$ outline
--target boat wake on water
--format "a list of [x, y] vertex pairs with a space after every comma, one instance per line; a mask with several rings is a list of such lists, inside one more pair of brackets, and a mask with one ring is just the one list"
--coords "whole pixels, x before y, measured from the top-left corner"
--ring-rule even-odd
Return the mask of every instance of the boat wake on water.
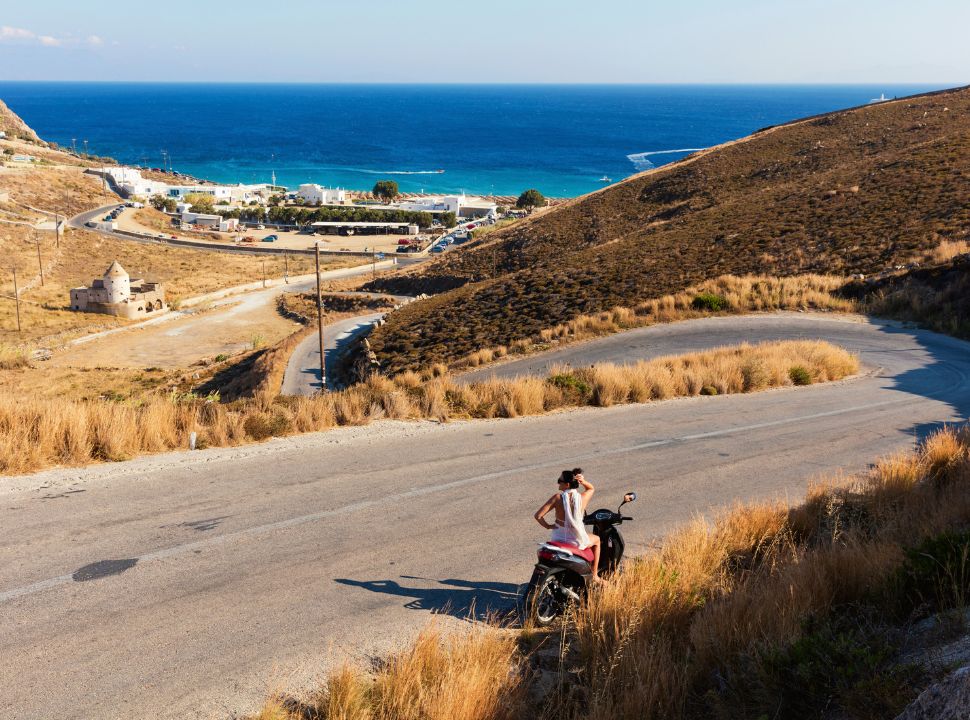
[[340, 170], [365, 174], [380, 175], [421, 175], [442, 174], [446, 171], [444, 169], [426, 170], [377, 170], [348, 167], [328, 168], [330, 169]]
[[681, 149], [675, 149], [651, 151], [627, 155], [627, 157], [633, 164], [637, 171], [642, 171], [652, 169], [657, 166], [647, 158], [658, 155], [697, 152], [708, 148], [683, 148]]

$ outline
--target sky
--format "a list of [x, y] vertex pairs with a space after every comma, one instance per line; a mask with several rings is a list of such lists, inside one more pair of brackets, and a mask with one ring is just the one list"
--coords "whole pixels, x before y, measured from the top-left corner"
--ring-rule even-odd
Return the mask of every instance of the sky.
[[0, 10], [0, 80], [454, 83], [928, 83], [956, 85], [970, 83], [969, 0], [585, 0], [489, 0], [473, 3], [456, 0], [284, 0], [280, 1], [206, 0], [130, 3], [99, 0], [40, 0], [8, 4]]

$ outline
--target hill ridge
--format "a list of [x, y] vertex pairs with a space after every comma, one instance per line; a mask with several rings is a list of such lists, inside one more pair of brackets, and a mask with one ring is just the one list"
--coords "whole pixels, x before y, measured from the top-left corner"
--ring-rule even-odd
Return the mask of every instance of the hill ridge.
[[449, 361], [485, 346], [506, 344], [578, 315], [664, 295], [722, 274], [873, 273], [911, 260], [946, 238], [966, 237], [970, 214], [961, 199], [970, 191], [970, 88], [962, 87], [841, 110], [774, 126], [634, 176], [551, 209], [493, 234], [408, 275], [379, 282], [384, 291], [447, 293], [394, 314], [372, 335], [372, 345], [390, 372], [439, 361]]

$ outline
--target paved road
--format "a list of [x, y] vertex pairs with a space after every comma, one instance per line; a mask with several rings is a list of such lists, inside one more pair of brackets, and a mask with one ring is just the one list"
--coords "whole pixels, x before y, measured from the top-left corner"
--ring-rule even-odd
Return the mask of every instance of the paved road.
[[[801, 496], [807, 479], [843, 467], [855, 471], [879, 455], [906, 446], [942, 422], [966, 418], [970, 409], [970, 345], [929, 333], [814, 316], [764, 316], [685, 322], [716, 343], [806, 335], [830, 338], [860, 352], [865, 365], [882, 369], [851, 381], [799, 389], [559, 413], [547, 417], [461, 423], [386, 423], [232, 449], [173, 454], [86, 470], [69, 470], [0, 482], [0, 718], [216, 718], [253, 707], [268, 690], [309, 683], [330, 659], [378, 652], [409, 636], [434, 611], [462, 617], [473, 600], [478, 608], [507, 607], [531, 571], [535, 543], [544, 536], [530, 514], [551, 493], [558, 470], [580, 464], [599, 489], [596, 504], [613, 504], [626, 489], [641, 493], [624, 528], [632, 553], [692, 514], [740, 499]], [[653, 334], [677, 350], [670, 325], [602, 341], [608, 345], [636, 336], [650, 349]], [[597, 357], [601, 343], [587, 343], [576, 361]]]
[[[319, 338], [315, 333], [302, 341], [296, 348], [290, 358], [283, 379], [281, 394], [289, 396], [298, 395], [312, 395], [321, 391]], [[372, 327], [373, 323], [383, 317], [384, 313], [372, 313], [351, 318], [326, 326], [324, 330], [324, 351], [328, 384], [332, 387], [335, 369], [336, 359], [357, 336]]]

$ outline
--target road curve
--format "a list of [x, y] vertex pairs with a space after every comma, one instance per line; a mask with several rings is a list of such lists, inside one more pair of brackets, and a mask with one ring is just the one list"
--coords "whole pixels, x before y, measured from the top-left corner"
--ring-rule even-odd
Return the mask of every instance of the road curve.
[[[855, 471], [880, 454], [912, 445], [914, 439], [942, 423], [965, 419], [970, 411], [970, 344], [935, 334], [865, 321], [808, 315], [710, 319], [638, 331], [573, 348], [587, 353], [637, 337], [632, 357], [666, 343], [664, 353], [694, 344], [698, 327], [707, 345], [803, 336], [827, 338], [858, 352], [870, 372], [854, 380], [799, 389], [564, 412], [540, 418], [453, 423], [384, 423], [236, 448], [164, 455], [121, 464], [0, 479], [0, 716], [39, 718], [213, 718], [251, 709], [267, 691], [309, 684], [330, 660], [385, 650], [409, 636], [434, 611], [462, 617], [473, 600], [478, 609], [507, 606], [531, 571], [535, 543], [544, 536], [530, 514], [550, 493], [558, 470], [581, 464], [598, 489], [596, 505], [612, 505], [626, 489], [641, 494], [624, 529], [632, 553], [689, 516], [741, 499], [801, 496], [807, 479], [843, 467]], [[693, 338], [679, 345], [670, 338], [680, 331]]]

